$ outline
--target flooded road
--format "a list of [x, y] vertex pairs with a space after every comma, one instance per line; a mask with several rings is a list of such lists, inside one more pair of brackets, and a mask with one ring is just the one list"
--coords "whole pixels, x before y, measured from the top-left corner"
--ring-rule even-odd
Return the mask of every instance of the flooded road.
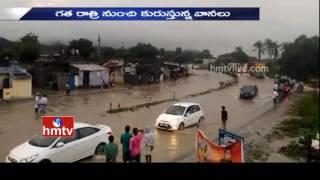
[[[123, 130], [124, 126], [128, 124], [132, 127], [144, 128], [145, 127], [151, 127], [155, 136], [155, 147], [153, 155], [153, 161], [161, 162], [176, 161], [191, 153], [194, 149], [196, 127], [187, 128], [183, 131], [172, 132], [154, 129], [155, 118], [174, 102], [165, 103], [131, 112], [125, 112], [113, 114], [105, 113], [109, 108], [110, 101], [117, 106], [120, 103], [122, 107], [132, 105], [144, 103], [148, 101], [147, 97], [151, 96], [153, 100], [158, 100], [172, 98], [174, 92], [176, 92], [176, 98], [182, 97], [189, 94], [205, 91], [205, 90], [218, 87], [218, 81], [223, 80], [230, 79], [230, 77], [223, 74], [204, 71], [196, 71], [194, 76], [188, 78], [180, 79], [175, 82], [168, 82], [156, 85], [134, 87], [128, 90], [124, 91], [76, 96], [49, 98], [49, 110], [48, 115], [75, 115], [77, 121], [99, 123], [109, 125], [112, 129], [118, 144], [119, 142], [119, 137]], [[216, 137], [220, 126], [220, 109], [221, 105], [225, 105], [229, 115], [229, 119], [227, 123], [227, 128], [236, 131], [244, 127], [254, 119], [260, 115], [267, 111], [272, 110], [273, 106], [271, 99], [273, 81], [267, 78], [258, 80], [248, 76], [240, 76], [238, 84], [227, 88], [204, 95], [190, 98], [179, 99], [180, 101], [195, 102], [200, 103], [204, 110], [206, 118], [199, 127], [210, 137]], [[0, 161], [4, 161], [5, 157], [12, 148], [25, 141], [40, 132], [40, 118], [33, 113], [33, 102], [19, 102], [19, 103], [0, 104]], [[259, 96], [252, 100], [239, 100], [239, 88], [246, 84], [254, 84], [258, 86], [259, 90]], [[96, 157], [96, 159], [88, 159], [84, 161], [105, 161]], [[121, 158], [120, 152], [118, 162]]]

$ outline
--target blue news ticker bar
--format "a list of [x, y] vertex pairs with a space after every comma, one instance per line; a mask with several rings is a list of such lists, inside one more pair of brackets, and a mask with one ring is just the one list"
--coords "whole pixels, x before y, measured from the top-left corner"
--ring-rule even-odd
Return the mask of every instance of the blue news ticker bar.
[[161, 8], [157, 8], [153, 7], [149, 8], [146, 7], [142, 8], [128, 8], [130, 7], [122, 8], [84, 8], [80, 7], [76, 8], [61, 7], [49, 8], [44, 7], [42, 8], [36, 7], [38, 8], [33, 8], [24, 15], [20, 20], [61, 20], [65, 21], [72, 20], [115, 20], [119, 21], [123, 20], [130, 21], [130, 20], [137, 21], [182, 21], [186, 20], [187, 21], [194, 20], [198, 21], [209, 20], [260, 20], [260, 13], [259, 8], [255, 7], [242, 8], [213, 8], [215, 7], [197, 8], [194, 7], [190, 8], [185, 7]]

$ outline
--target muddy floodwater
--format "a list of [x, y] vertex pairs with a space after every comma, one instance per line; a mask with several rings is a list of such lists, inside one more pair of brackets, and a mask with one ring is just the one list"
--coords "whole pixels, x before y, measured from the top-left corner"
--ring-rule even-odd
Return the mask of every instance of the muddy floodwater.
[[[227, 128], [236, 132], [250, 123], [256, 118], [274, 107], [271, 100], [273, 79], [256, 79], [247, 75], [240, 75], [238, 84], [228, 87], [224, 89], [200, 96], [188, 98], [180, 98], [190, 94], [197, 93], [213, 88], [217, 88], [219, 80], [226, 80], [231, 78], [224, 74], [205, 71], [194, 71], [194, 75], [187, 78], [179, 79], [175, 82], [166, 82], [154, 85], [133, 87], [127, 90], [97, 94], [80, 95], [61, 97], [49, 98], [49, 102], [48, 115], [74, 115], [77, 121], [84, 122], [99, 123], [107, 125], [111, 127], [115, 136], [117, 143], [125, 125], [141, 128], [151, 127], [155, 137], [155, 147], [153, 155], [153, 161], [162, 162], [170, 162], [177, 161], [194, 151], [195, 135], [196, 127], [187, 128], [183, 131], [173, 131], [175, 132], [154, 129], [154, 124], [157, 117], [161, 113], [174, 102], [164, 103], [147, 108], [137, 109], [139, 110], [110, 114], [106, 112], [109, 108], [111, 101], [114, 106], [129, 106], [148, 102], [148, 99], [157, 100], [172, 98], [174, 92], [179, 101], [195, 102], [200, 103], [203, 108], [206, 119], [200, 124], [200, 128], [210, 137], [216, 137], [220, 126], [220, 109], [221, 105], [225, 105], [229, 115], [227, 124]], [[11, 149], [23, 142], [40, 133], [41, 122], [40, 117], [34, 114], [33, 109], [34, 102], [30, 101], [26, 102], [20, 102], [0, 104], [0, 161], [4, 161], [5, 157]], [[258, 96], [251, 100], [243, 100], [239, 99], [240, 86], [249, 84], [253, 84], [258, 86], [259, 92]], [[99, 162], [104, 160], [97, 158], [83, 160], [83, 162]], [[121, 161], [120, 154], [118, 160]]]

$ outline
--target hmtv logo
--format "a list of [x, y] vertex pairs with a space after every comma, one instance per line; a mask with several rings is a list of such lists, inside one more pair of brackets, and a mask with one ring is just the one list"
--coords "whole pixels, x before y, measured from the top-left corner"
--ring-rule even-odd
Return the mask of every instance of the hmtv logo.
[[42, 116], [42, 136], [51, 137], [69, 137], [74, 136], [74, 116]]

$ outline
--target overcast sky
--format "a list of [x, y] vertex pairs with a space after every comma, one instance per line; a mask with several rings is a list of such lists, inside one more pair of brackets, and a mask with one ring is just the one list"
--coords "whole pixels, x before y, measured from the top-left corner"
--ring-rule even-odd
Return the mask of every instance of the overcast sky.
[[39, 36], [39, 40], [43, 43], [47, 43], [59, 41], [65, 43], [73, 39], [82, 37], [90, 39], [96, 43], [97, 33], [101, 33], [102, 44], [115, 47], [126, 46], [124, 47], [132, 46], [139, 42], [151, 43], [159, 48], [174, 49], [179, 45], [184, 49], [209, 49], [214, 56], [227, 52], [231, 52], [237, 46], [242, 46], [247, 53], [252, 55], [256, 55], [252, 46], [255, 41], [270, 38], [279, 42], [285, 42], [292, 41], [301, 34], [305, 34], [309, 36], [319, 35], [319, 0], [0, 0], [0, 8], [13, 7], [25, 7], [48, 6], [56, 7], [61, 6], [105, 7], [148, 7], [152, 6], [157, 7], [181, 7], [260, 7], [260, 21], [207, 21], [173, 22], [165, 21], [159, 22], [141, 21], [137, 22], [133, 21], [120, 22], [102, 21], [60, 22], [44, 21], [40, 22], [4, 21], [0, 21], [0, 37], [4, 37], [10, 40], [16, 40], [29, 32], [34, 32]]

